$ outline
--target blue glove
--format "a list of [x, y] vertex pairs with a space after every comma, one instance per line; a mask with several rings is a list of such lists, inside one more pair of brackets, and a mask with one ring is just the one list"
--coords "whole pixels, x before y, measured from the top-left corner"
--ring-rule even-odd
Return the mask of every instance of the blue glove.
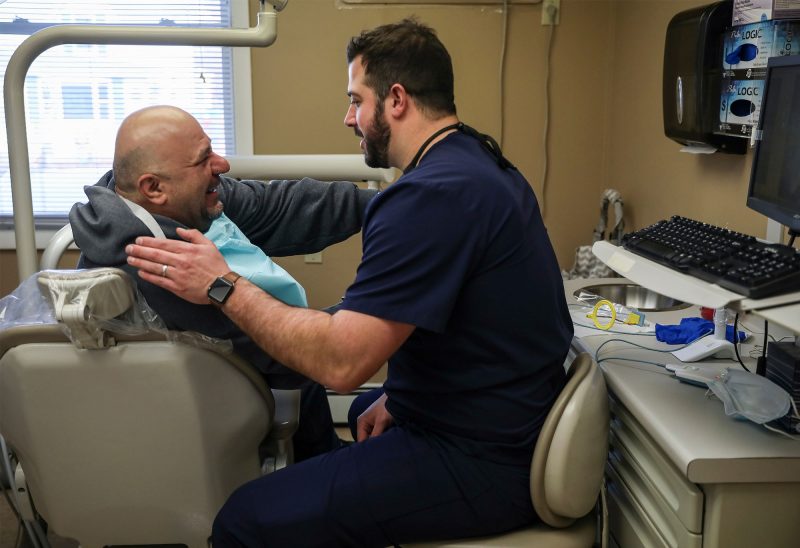
[[[667, 325], [655, 324], [655, 332], [657, 340], [669, 344], [688, 344], [714, 331], [714, 325], [712, 321], [697, 317], [682, 318], [679, 325]], [[733, 342], [733, 326], [727, 324], [726, 329], [726, 337], [729, 342]], [[745, 332], [739, 330], [738, 335], [738, 342], [744, 341], [747, 336]]]

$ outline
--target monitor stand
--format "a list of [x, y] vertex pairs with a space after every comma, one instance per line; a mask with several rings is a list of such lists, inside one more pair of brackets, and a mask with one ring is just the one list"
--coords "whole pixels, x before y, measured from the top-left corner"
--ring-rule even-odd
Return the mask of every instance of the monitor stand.
[[783, 225], [774, 220], [767, 218], [766, 237], [766, 241], [773, 243], [783, 243]]

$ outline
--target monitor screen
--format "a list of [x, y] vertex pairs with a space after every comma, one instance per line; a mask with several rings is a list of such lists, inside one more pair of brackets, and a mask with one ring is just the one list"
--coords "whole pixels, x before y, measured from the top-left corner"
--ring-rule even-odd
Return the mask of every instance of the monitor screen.
[[800, 231], [800, 55], [796, 56], [774, 57], [769, 59], [759, 121], [756, 145], [753, 161], [747, 200], [748, 207], [765, 215], [796, 233]]

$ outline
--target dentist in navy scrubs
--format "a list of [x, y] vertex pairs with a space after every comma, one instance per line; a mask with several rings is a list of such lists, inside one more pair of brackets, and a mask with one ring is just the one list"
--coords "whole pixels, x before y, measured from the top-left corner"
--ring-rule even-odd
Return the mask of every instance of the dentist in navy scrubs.
[[537, 520], [529, 494], [530, 461], [541, 425], [565, 382], [564, 363], [573, 333], [559, 268], [532, 189], [521, 173], [504, 157], [495, 141], [460, 122], [456, 114], [451, 57], [433, 29], [413, 18], [362, 32], [347, 44], [349, 106], [344, 123], [357, 134], [368, 166], [402, 168], [403, 176], [369, 203], [363, 227], [363, 256], [354, 281], [334, 314], [287, 306], [231, 272], [216, 248], [196, 230], [179, 230], [184, 241], [141, 238], [127, 248], [129, 262], [143, 278], [195, 303], [218, 307], [268, 353], [291, 368], [339, 392], [347, 393], [362, 385], [388, 360], [387, 379], [382, 389], [358, 400], [357, 442], [249, 482], [234, 492], [215, 519], [212, 541], [215, 548], [238, 546], [387, 546], [413, 542], [494, 534], [525, 526]]

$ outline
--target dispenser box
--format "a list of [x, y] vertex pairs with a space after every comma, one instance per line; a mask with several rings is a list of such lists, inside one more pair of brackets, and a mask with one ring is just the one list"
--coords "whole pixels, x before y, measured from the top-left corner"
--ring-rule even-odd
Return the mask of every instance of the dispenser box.
[[800, 54], [800, 24], [796, 21], [782, 21], [776, 22], [772, 50], [774, 56], [784, 56]]
[[720, 104], [720, 116], [718, 132], [722, 134], [749, 137], [752, 133], [753, 128], [757, 126], [761, 107], [761, 101], [764, 91], [764, 79], [748, 80], [733, 80], [723, 79], [723, 83]]
[[800, 24], [794, 21], [768, 21], [731, 28], [723, 34], [723, 77], [731, 79], [764, 79], [769, 57], [800, 54]]
[[723, 51], [723, 61], [722, 65], [724, 71], [743, 71], [759, 69], [761, 79], [765, 76], [768, 59], [773, 55], [773, 47], [775, 36], [775, 26], [773, 22], [756, 23], [732, 28], [725, 33]]
[[735, 26], [780, 19], [793, 19], [800, 18], [800, 0], [734, 0], [733, 4], [732, 21], [732, 25]]
[[732, 10], [732, 2], [726, 0], [678, 12], [669, 22], [665, 38], [662, 89], [662, 111], [665, 136], [685, 146], [708, 145], [726, 153], [744, 154], [747, 149], [746, 139], [736, 137], [720, 135], [716, 131], [720, 122], [720, 96], [723, 69], [721, 61], [722, 55], [723, 36], [730, 25]]

